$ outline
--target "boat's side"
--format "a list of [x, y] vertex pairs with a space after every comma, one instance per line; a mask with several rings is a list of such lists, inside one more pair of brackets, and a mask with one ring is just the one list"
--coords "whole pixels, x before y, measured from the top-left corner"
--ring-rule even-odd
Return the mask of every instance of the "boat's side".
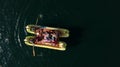
[[30, 30], [32, 25], [27, 25], [26, 28], [26, 30], [28, 33], [35, 34], [35, 32]]
[[[61, 28], [48, 27], [43, 27], [46, 29], [53, 30], [57, 30], [61, 32], [63, 34], [59, 36], [62, 37], [69, 37], [69, 30]], [[35, 32], [31, 30], [31, 27], [39, 27], [40, 28], [42, 26], [32, 25], [27, 25], [26, 28], [26, 30], [28, 33], [35, 34]]]
[[31, 43], [29, 39], [32, 38], [34, 38], [34, 36], [27, 36], [24, 41], [25, 41], [25, 44], [31, 46], [39, 47], [51, 49], [64, 51], [65, 49], [66, 51], [66, 43], [65, 42], [61, 42], [60, 40], [59, 44], [59, 47], [56, 47], [44, 45], [40, 44], [42, 45], [38, 44], [35, 44]]

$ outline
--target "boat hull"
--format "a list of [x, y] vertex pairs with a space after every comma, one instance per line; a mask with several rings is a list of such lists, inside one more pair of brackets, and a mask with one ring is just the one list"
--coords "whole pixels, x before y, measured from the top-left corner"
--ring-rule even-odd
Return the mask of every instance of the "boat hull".
[[45, 44], [37, 44], [31, 43], [31, 39], [35, 38], [33, 37], [35, 36], [27, 36], [24, 40], [25, 44], [29, 46], [33, 46], [38, 47], [51, 49], [64, 51], [66, 50], [66, 43], [61, 41], [58, 42], [58, 45], [59, 47], [47, 45]]
[[26, 30], [28, 33], [35, 34], [35, 32], [34, 28], [42, 28], [52, 30], [56, 30], [60, 32], [62, 34], [58, 37], [69, 37], [69, 30], [61, 28], [48, 27], [46, 27], [35, 25], [27, 25], [26, 28]]

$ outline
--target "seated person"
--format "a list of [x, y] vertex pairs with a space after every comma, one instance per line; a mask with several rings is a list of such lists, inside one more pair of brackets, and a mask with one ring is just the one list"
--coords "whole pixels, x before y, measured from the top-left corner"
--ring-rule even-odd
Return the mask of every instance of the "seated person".
[[54, 33], [49, 32], [45, 32], [45, 34], [43, 34], [44, 38], [43, 39], [44, 42], [52, 42], [50, 43], [57, 41], [57, 35]]

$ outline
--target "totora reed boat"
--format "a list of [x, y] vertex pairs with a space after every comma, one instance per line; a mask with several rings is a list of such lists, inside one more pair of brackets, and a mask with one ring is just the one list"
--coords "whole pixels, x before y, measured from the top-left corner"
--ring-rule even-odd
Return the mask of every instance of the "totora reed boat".
[[66, 45], [68, 45], [64, 42], [63, 41], [59, 41], [59, 38], [64, 38], [69, 37], [69, 30], [61, 28], [57, 28], [44, 26], [34, 25], [27, 25], [26, 27], [26, 31], [31, 34], [35, 34], [32, 36], [26, 36], [26, 39], [25, 37], [24, 41], [26, 45], [38, 47], [51, 49], [64, 51], [65, 49], [66, 51]]

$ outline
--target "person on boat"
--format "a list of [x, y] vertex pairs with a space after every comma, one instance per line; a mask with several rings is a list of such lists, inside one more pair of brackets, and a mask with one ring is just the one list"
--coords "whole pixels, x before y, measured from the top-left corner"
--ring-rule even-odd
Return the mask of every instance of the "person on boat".
[[43, 35], [44, 37], [42, 41], [45, 42], [51, 42], [50, 37], [49, 39], [50, 35], [48, 32], [45, 32]]
[[39, 42], [44, 38], [42, 34], [43, 32], [43, 30], [41, 29], [37, 29], [36, 32], [35, 42], [38, 43]]
[[58, 35], [55, 30], [51, 35], [52, 35], [52, 41], [53, 45], [52, 43], [53, 46], [58, 46]]
[[52, 44], [56, 44], [58, 39], [56, 38], [58, 38], [57, 35], [53, 32], [46, 32], [46, 34], [44, 36], [43, 42], [48, 42]]
[[51, 43], [51, 45], [56, 45], [57, 41], [57, 37], [58, 38], [56, 33], [53, 31], [44, 29], [42, 30], [36, 30], [36, 39], [35, 37], [36, 41], [34, 42], [43, 44], [46, 43]]
[[52, 42], [55, 42], [57, 38], [58, 37], [54, 34], [50, 34], [52, 35], [51, 41], [52, 39]]

